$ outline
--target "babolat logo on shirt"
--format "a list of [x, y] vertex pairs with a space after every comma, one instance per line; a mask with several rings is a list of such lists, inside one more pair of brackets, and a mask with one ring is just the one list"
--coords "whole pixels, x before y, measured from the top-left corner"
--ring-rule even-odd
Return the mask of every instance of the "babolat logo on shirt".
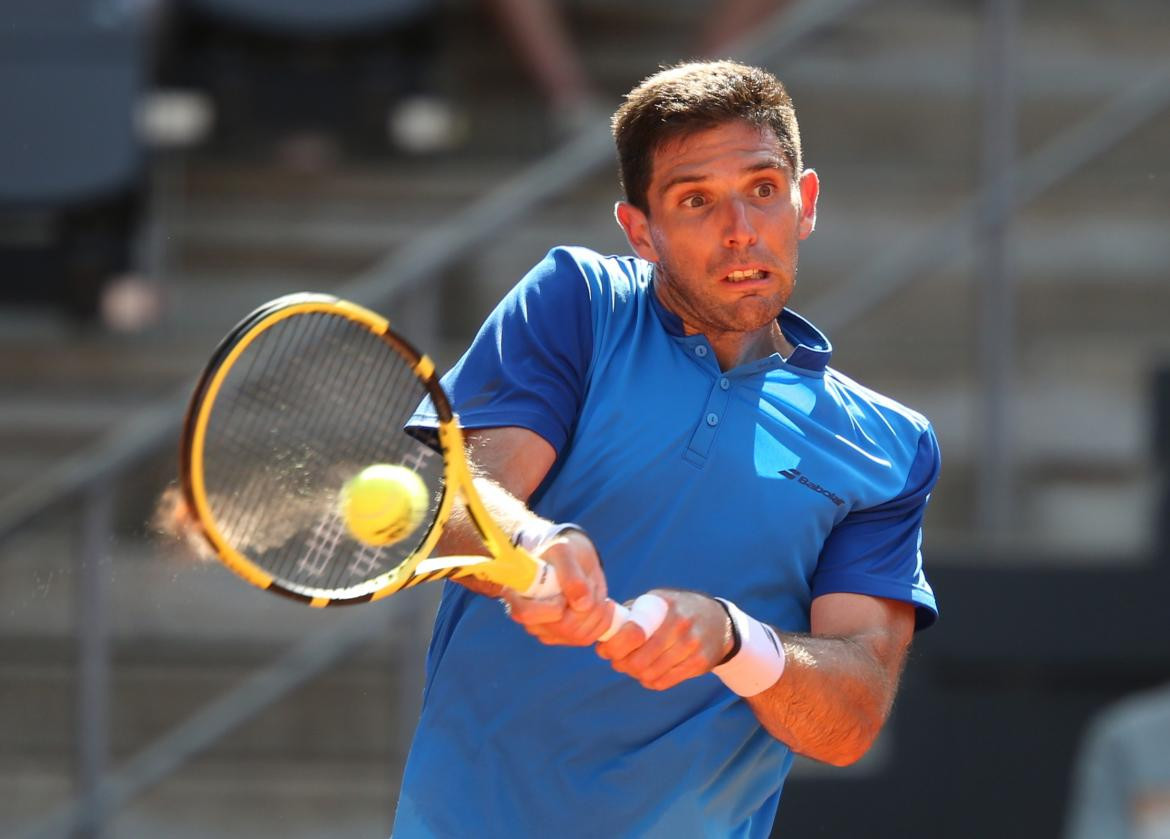
[[801, 474], [799, 470], [795, 469], [789, 469], [785, 470], [780, 470], [779, 474], [791, 480], [795, 480], [800, 484], [824, 496], [833, 502], [835, 505], [840, 506], [844, 504], [844, 500], [831, 491], [816, 483], [811, 481]]

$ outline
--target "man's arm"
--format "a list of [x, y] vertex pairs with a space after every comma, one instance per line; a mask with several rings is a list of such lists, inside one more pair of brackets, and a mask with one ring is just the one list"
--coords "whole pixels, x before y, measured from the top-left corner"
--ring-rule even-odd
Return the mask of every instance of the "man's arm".
[[855, 594], [833, 593], [812, 601], [810, 635], [780, 635], [787, 659], [784, 673], [774, 686], [746, 700], [767, 730], [776, 738], [790, 745], [797, 752], [838, 766], [856, 762], [871, 746], [890, 713], [915, 625], [915, 607], [908, 603]]
[[[486, 429], [467, 429], [463, 433], [468, 459], [474, 478], [475, 487], [489, 512], [506, 533], [514, 533], [518, 528], [536, 517], [526, 506], [526, 502], [550, 469], [555, 459], [555, 451], [549, 443], [533, 432], [518, 426]], [[487, 550], [461, 505], [455, 504], [449, 524], [444, 529], [436, 550], [439, 555], [487, 555]], [[475, 591], [497, 597], [503, 588], [497, 584], [479, 581], [474, 578], [461, 578], [458, 582]]]
[[[564, 596], [537, 601], [523, 598], [499, 585], [466, 576], [455, 581], [482, 595], [502, 598], [508, 605], [510, 617], [541, 641], [548, 644], [587, 645], [593, 643], [610, 625], [612, 610], [596, 550], [585, 534], [571, 530], [540, 552], [540, 556], [555, 567]], [[535, 432], [519, 427], [464, 430], [469, 461], [475, 474], [475, 486], [487, 510], [506, 533], [515, 533], [521, 526], [543, 521], [525, 505], [555, 462], [556, 453], [551, 444]], [[486, 547], [458, 503], [437, 547], [438, 554], [486, 554]]]
[[[833, 593], [816, 598], [812, 604], [809, 635], [778, 633], [787, 659], [782, 676], [769, 689], [745, 699], [766, 730], [800, 754], [835, 765], [854, 763], [869, 749], [889, 714], [915, 625], [915, 610], [912, 604], [857, 594]], [[640, 643], [639, 632], [626, 628], [596, 649], [617, 670], [636, 678], [647, 688], [661, 690], [710, 671], [731, 651], [733, 637], [729, 618], [722, 605], [706, 595], [672, 590], [654, 590], [671, 605], [665, 622], [645, 643]]]

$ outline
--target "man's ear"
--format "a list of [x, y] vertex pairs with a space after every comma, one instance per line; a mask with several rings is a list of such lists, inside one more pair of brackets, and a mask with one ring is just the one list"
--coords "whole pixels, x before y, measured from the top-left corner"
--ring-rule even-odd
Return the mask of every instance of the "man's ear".
[[815, 229], [817, 204], [820, 192], [819, 177], [814, 169], [806, 169], [802, 174], [798, 183], [798, 187], [801, 199], [801, 210], [798, 229], [799, 239], [803, 240], [809, 237]]
[[631, 247], [637, 256], [651, 262], [658, 262], [658, 255], [650, 235], [648, 218], [645, 213], [635, 206], [625, 201], [620, 201], [615, 204], [614, 214], [617, 222], [622, 229]]

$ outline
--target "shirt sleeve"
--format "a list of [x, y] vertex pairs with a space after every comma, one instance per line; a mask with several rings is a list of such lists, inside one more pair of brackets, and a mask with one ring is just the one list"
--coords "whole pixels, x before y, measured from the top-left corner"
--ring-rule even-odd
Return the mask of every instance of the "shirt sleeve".
[[938, 613], [934, 594], [924, 574], [921, 546], [923, 517], [930, 493], [937, 480], [941, 463], [938, 445], [932, 429], [928, 426], [919, 437], [917, 450], [902, 491], [889, 501], [866, 509], [852, 511], [832, 530], [823, 547], [813, 579], [812, 594], [814, 598], [829, 593], [843, 592], [864, 594], [913, 603], [916, 608], [916, 625], [919, 630], [935, 623]]
[[[486, 320], [466, 353], [441, 381], [463, 428], [524, 427], [542, 436], [559, 454], [570, 434], [580, 408], [593, 348], [593, 335], [589, 285], [572, 251], [556, 247], [511, 290]], [[413, 434], [437, 426], [437, 418], [428, 400], [421, 405], [406, 427]]]

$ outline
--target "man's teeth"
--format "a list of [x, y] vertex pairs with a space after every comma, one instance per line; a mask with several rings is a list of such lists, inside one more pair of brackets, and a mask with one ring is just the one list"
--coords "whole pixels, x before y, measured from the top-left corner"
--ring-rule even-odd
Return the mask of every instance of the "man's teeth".
[[757, 269], [755, 270], [731, 271], [727, 276], [728, 280], [733, 282], [751, 279], [761, 279], [765, 275], [763, 271]]

